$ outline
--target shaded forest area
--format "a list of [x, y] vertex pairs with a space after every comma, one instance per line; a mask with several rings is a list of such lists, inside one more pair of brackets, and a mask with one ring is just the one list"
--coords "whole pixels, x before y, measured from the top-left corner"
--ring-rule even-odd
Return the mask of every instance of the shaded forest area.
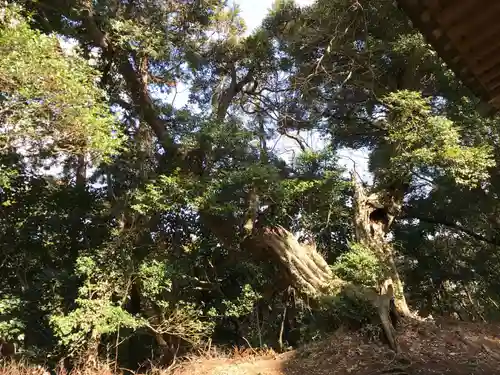
[[[25, 0], [0, 2], [0, 345], [4, 356], [14, 355], [33, 363], [76, 365], [80, 361], [112, 360], [123, 368], [145, 370], [150, 366], [168, 366], [181, 357], [211, 347], [252, 347], [282, 352], [321, 340], [340, 328], [376, 332], [391, 351], [404, 352], [409, 347], [398, 338], [398, 326], [440, 317], [475, 324], [495, 324], [500, 318], [500, 208], [499, 117], [484, 117], [477, 111], [478, 99], [460, 82], [412, 26], [405, 14], [390, 1], [320, 0], [302, 9], [289, 0], [277, 0], [259, 28], [247, 35], [237, 8], [222, 0]], [[364, 182], [358, 166], [346, 171], [337, 153], [345, 149], [365, 151], [372, 180]], [[289, 160], [280, 156], [276, 144], [281, 138], [293, 143], [299, 152]], [[172, 104], [181, 87], [189, 88], [189, 100], [182, 108]], [[307, 144], [305, 133], [321, 137], [321, 146]]]

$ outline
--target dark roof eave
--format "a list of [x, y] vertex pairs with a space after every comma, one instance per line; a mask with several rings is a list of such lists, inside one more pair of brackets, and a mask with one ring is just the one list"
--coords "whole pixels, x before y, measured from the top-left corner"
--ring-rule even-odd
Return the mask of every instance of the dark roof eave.
[[[453, 45], [436, 21], [430, 15], [428, 11], [429, 16], [426, 21], [422, 20], [422, 16], [427, 10], [420, 0], [396, 0], [400, 7], [408, 16], [414, 26], [421, 32], [425, 39], [436, 51], [442, 59], [455, 74], [482, 102], [479, 107], [485, 115], [491, 115], [499, 110], [500, 103], [495, 106], [490, 103], [492, 99], [489, 92], [483, 86], [470, 70], [466, 63], [460, 64], [463, 59], [458, 51]], [[432, 32], [435, 30], [441, 30], [441, 35], [437, 36]]]

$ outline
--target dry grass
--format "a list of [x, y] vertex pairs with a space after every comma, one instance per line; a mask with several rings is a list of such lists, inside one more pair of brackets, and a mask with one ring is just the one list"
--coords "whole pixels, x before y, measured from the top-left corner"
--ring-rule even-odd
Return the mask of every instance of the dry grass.
[[75, 368], [69, 374], [65, 369], [61, 367], [52, 372], [40, 365], [31, 365], [25, 362], [19, 361], [4, 361], [0, 360], [0, 375], [53, 375], [54, 373], [57, 375], [116, 375], [118, 371], [114, 371], [114, 366], [104, 363], [82, 365]]
[[[491, 324], [460, 323], [445, 321], [435, 323], [410, 321], [398, 328], [398, 337], [403, 354], [397, 355], [375, 337], [370, 337], [365, 333], [339, 330], [327, 340], [308, 345], [300, 349], [279, 355], [271, 351], [263, 351], [251, 349], [228, 351], [209, 346], [196, 355], [191, 355], [169, 369], [152, 369], [150, 375], [355, 375], [421, 375], [444, 374], [457, 375], [482, 374], [487, 375], [500, 374], [500, 326]], [[116, 375], [113, 364], [103, 364], [91, 365], [80, 366], [69, 374], [58, 370], [55, 375]], [[0, 375], [49, 375], [44, 369], [13, 362], [0, 367]]]
[[398, 356], [376, 337], [369, 337], [361, 332], [338, 331], [327, 340], [308, 345], [298, 350], [272, 357], [254, 357], [244, 361], [236, 359], [200, 359], [190, 363], [186, 363], [173, 371], [173, 375], [335, 375], [367, 375], [404, 374], [421, 375], [444, 374], [459, 375], [482, 374], [487, 375], [500, 374], [500, 326], [494, 325], [448, 322], [435, 323], [411, 321], [398, 328], [398, 338], [403, 352]]
[[9, 362], [2, 362], [0, 365], [0, 374], [3, 375], [48, 375], [48, 371], [40, 366], [30, 366], [26, 364], [21, 363]]

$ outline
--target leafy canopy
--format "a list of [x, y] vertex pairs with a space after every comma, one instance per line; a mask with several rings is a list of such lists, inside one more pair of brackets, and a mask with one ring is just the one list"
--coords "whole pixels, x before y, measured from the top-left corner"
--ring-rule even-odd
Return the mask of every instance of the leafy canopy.
[[0, 25], [0, 54], [2, 58], [0, 62], [0, 116], [3, 130], [0, 141], [3, 147], [23, 147], [28, 155], [52, 154], [56, 153], [89, 154], [93, 157], [108, 157], [115, 153], [122, 141], [121, 131], [105, 100], [105, 93], [98, 88], [99, 72], [77, 53], [63, 54], [57, 37], [44, 35], [30, 27], [27, 20], [20, 16], [18, 7], [10, 6], [5, 9], [4, 17]]

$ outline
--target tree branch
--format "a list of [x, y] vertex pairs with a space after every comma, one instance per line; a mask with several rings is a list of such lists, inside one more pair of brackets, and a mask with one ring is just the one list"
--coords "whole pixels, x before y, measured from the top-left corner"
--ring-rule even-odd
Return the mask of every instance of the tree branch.
[[217, 109], [217, 119], [222, 120], [224, 119], [226, 115], [230, 105], [235, 96], [240, 92], [241, 92], [246, 84], [252, 81], [254, 72], [254, 67], [250, 68], [247, 73], [239, 83], [237, 80], [236, 67], [233, 65], [231, 69], [231, 81], [229, 87], [225, 90], [224, 90], [219, 99]]
[[401, 218], [406, 219], [417, 219], [423, 222], [429, 223], [431, 224], [442, 225], [447, 227], [452, 228], [465, 234], [476, 240], [500, 247], [500, 240], [495, 238], [489, 238], [483, 235], [476, 233], [469, 229], [461, 225], [444, 219], [440, 219], [422, 216], [414, 214], [407, 214]]
[[171, 153], [173, 157], [179, 156], [179, 150], [173, 139], [167, 132], [165, 122], [160, 118], [158, 113], [148, 92], [147, 83], [143, 78], [143, 74], [135, 70], [132, 64], [128, 53], [111, 45], [107, 38], [105, 33], [98, 27], [94, 17], [92, 2], [88, 0], [84, 2], [82, 12], [82, 20], [87, 32], [88, 36], [94, 44], [102, 48], [104, 53], [117, 58], [119, 71], [124, 78], [127, 87], [136, 108], [140, 116], [150, 125], [159, 141], [167, 153]]

